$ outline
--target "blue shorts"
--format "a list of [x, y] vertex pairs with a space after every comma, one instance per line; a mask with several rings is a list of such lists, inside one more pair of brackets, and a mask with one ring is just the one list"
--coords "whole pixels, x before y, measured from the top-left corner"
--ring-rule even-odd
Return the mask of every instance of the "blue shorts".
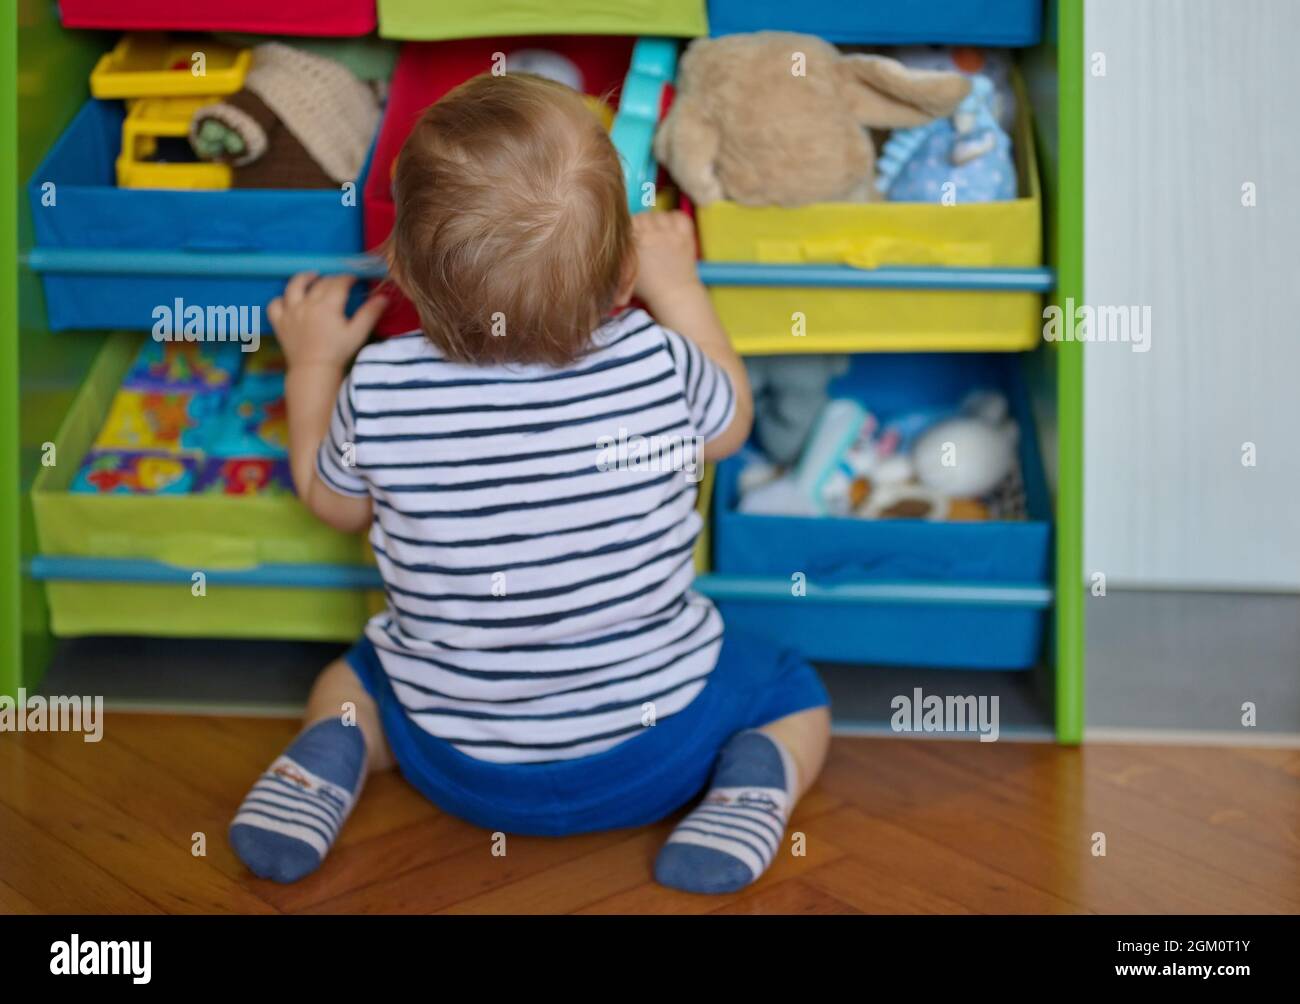
[[363, 638], [347, 653], [346, 660], [378, 705], [386, 737], [401, 771], [408, 781], [442, 810], [490, 830], [519, 834], [557, 836], [650, 824], [674, 812], [704, 789], [721, 746], [738, 731], [758, 727], [792, 714], [829, 703], [828, 695], [812, 667], [798, 656], [752, 639], [727, 633], [718, 662], [704, 688], [686, 708], [607, 751], [587, 757], [543, 763], [503, 764], [471, 758], [412, 722], [398, 701], [370, 640]]

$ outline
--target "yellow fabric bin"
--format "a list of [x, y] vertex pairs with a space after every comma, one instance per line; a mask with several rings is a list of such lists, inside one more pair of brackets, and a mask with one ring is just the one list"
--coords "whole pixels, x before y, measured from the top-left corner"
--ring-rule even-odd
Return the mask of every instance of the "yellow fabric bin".
[[[1025, 92], [1017, 79], [1020, 113], [1014, 138], [1020, 194], [1016, 200], [951, 205], [899, 202], [816, 204], [798, 208], [746, 207], [730, 202], [715, 203], [698, 210], [698, 225], [704, 261], [793, 265], [841, 265], [869, 269], [885, 266], [928, 266], [982, 268], [1030, 268], [1042, 264], [1042, 199]], [[1033, 348], [1039, 342], [1042, 323], [1040, 293], [1019, 291], [713, 286], [710, 291], [715, 305], [739, 352], [750, 354], [806, 352], [919, 351], [1019, 351]]]

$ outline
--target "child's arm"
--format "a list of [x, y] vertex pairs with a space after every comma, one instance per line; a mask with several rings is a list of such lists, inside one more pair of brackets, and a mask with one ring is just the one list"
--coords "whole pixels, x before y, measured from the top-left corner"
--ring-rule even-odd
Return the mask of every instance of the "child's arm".
[[315, 273], [299, 273], [290, 280], [283, 295], [268, 306], [267, 314], [287, 359], [285, 394], [288, 417], [290, 461], [295, 488], [300, 499], [316, 516], [329, 525], [346, 532], [356, 532], [370, 525], [372, 506], [370, 498], [345, 495], [333, 490], [321, 479], [316, 467], [317, 453], [330, 425], [332, 415], [350, 360], [366, 340], [387, 303], [382, 296], [370, 298], [348, 319], [344, 308], [354, 277], [339, 275], [317, 280]]
[[710, 461], [722, 459], [736, 452], [747, 440], [752, 426], [753, 410], [752, 397], [745, 366], [734, 350], [697, 271], [694, 230], [689, 219], [682, 213], [646, 212], [632, 217], [638, 260], [635, 292], [661, 324], [688, 338], [729, 376], [736, 400], [734, 416], [727, 428], [704, 444], [703, 460]]

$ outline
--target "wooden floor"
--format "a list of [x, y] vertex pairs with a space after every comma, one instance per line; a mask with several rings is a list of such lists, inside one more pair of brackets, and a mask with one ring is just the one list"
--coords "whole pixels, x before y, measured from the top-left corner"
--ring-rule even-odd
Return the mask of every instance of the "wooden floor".
[[[0, 912], [356, 912], [835, 913], [1300, 912], [1300, 752], [1289, 751], [1093, 746], [1080, 750], [1001, 742], [836, 739], [824, 777], [793, 817], [791, 830], [806, 834], [806, 856], [782, 855], [757, 885], [730, 898], [697, 897], [664, 890], [650, 880], [651, 861], [671, 825], [561, 839], [509, 837], [504, 858], [491, 855], [491, 834], [437, 812], [396, 775], [373, 778], [322, 870], [292, 887], [256, 880], [235, 860], [223, 834], [249, 784], [296, 732], [292, 721], [109, 715], [101, 743], [87, 745], [77, 734], [0, 734]], [[199, 834], [206, 835], [206, 856], [190, 852]], [[1105, 857], [1091, 853], [1099, 834], [1105, 837]]]

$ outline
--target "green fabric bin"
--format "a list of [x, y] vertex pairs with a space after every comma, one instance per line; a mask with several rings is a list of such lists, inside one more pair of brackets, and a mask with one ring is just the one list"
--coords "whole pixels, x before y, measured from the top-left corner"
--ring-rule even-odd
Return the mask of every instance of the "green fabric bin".
[[461, 0], [378, 0], [379, 35], [392, 39], [431, 40], [509, 36], [566, 34], [693, 37], [708, 34], [704, 0], [619, 0], [615, 3], [593, 3], [588, 0], [495, 0], [491, 3], [466, 3]]
[[34, 481], [32, 499], [40, 555], [56, 557], [135, 559], [163, 563], [187, 572], [174, 583], [152, 583], [54, 580], [46, 583], [54, 635], [62, 636], [109, 634], [351, 641], [358, 637], [368, 617], [382, 606], [381, 595], [362, 590], [232, 586], [206, 581], [204, 595], [193, 595], [192, 573], [251, 568], [266, 564], [322, 564], [358, 566], [374, 563], [364, 536], [342, 534], [317, 521], [294, 496], [240, 497], [216, 495], [99, 495], [70, 492], [69, 488], [141, 343], [139, 335], [111, 335], [91, 368], [55, 440], [54, 463], [43, 468]]

